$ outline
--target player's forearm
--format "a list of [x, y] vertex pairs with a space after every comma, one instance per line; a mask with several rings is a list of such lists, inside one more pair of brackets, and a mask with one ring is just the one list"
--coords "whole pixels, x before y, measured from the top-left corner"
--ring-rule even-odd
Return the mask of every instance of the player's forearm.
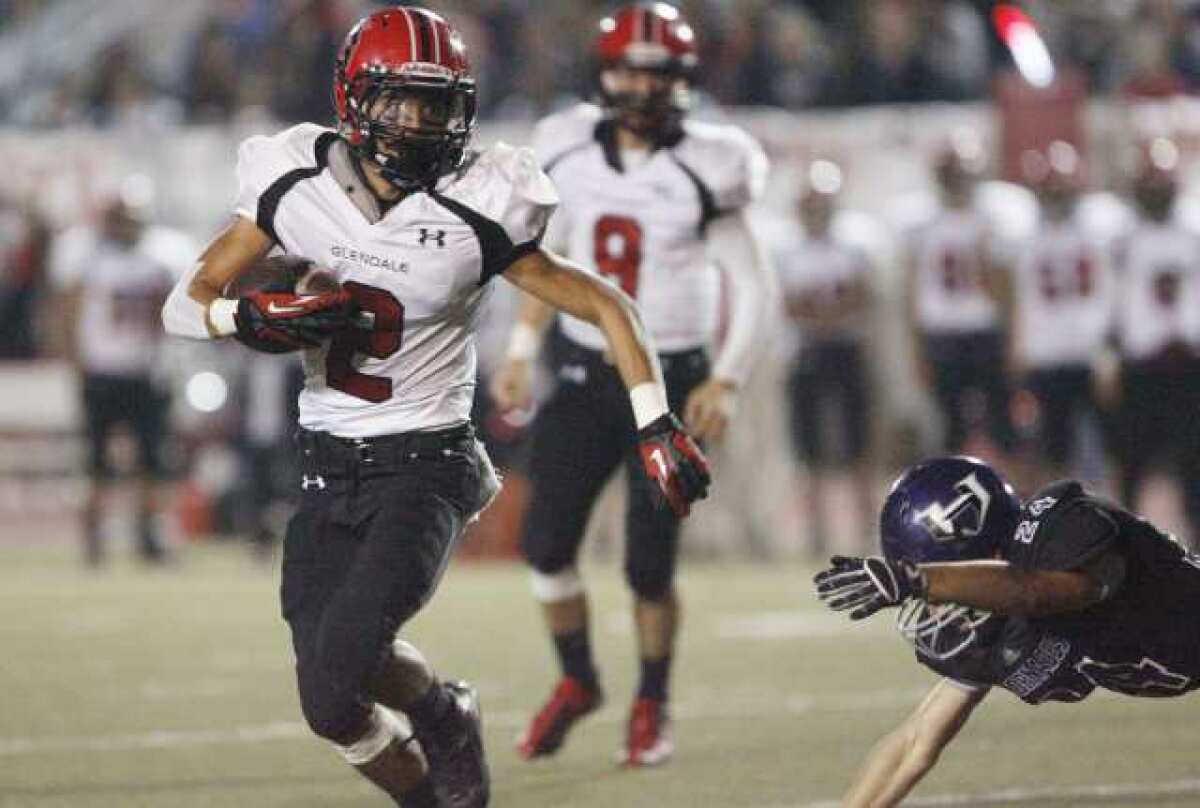
[[1035, 616], [1081, 610], [1099, 601], [1103, 596], [1102, 586], [1082, 572], [1063, 572], [1021, 569], [1002, 561], [972, 561], [954, 563], [926, 564], [919, 566], [927, 582], [926, 599], [931, 603], [954, 603], [1004, 615]]
[[739, 386], [746, 380], [764, 342], [763, 335], [771, 325], [778, 296], [777, 283], [765, 255], [742, 213], [718, 219], [709, 226], [709, 250], [725, 272], [730, 284], [732, 303], [727, 333], [714, 362], [712, 376]]
[[662, 384], [661, 370], [656, 356], [637, 309], [629, 298], [618, 290], [607, 287], [594, 302], [595, 319], [591, 321], [602, 330], [605, 335], [613, 360], [626, 387], [631, 391], [645, 384]]
[[231, 334], [236, 330], [233, 321], [235, 302], [222, 298], [220, 292], [204, 274], [203, 263], [180, 279], [162, 307], [162, 319], [165, 330], [171, 335], [195, 339], [210, 339]]

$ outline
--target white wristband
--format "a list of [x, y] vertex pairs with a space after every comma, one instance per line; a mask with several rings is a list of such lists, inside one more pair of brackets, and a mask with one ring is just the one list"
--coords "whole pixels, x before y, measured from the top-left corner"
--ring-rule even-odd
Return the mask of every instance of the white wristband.
[[662, 385], [654, 382], [644, 382], [631, 389], [629, 393], [637, 428], [641, 429], [669, 412], [669, 408], [665, 389]]
[[526, 322], [518, 321], [513, 328], [506, 351], [506, 358], [513, 360], [521, 360], [530, 361], [537, 357], [541, 348], [542, 337], [538, 330]]
[[238, 306], [238, 301], [225, 298], [218, 298], [210, 303], [207, 309], [207, 320], [216, 336], [230, 336], [237, 332], [237, 324], [234, 316]]

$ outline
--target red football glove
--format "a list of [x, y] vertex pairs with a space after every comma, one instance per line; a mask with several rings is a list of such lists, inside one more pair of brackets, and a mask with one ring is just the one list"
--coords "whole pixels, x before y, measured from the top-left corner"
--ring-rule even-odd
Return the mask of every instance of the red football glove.
[[283, 353], [318, 346], [323, 339], [347, 327], [351, 322], [354, 306], [351, 296], [343, 290], [314, 294], [297, 294], [289, 292], [253, 292], [240, 298], [235, 316], [237, 327], [236, 337], [251, 348], [270, 353]]
[[706, 497], [711, 478], [708, 461], [696, 442], [687, 434], [676, 416], [668, 412], [638, 431], [639, 449], [647, 475], [656, 483], [659, 495], [679, 518], [688, 516], [691, 502]]

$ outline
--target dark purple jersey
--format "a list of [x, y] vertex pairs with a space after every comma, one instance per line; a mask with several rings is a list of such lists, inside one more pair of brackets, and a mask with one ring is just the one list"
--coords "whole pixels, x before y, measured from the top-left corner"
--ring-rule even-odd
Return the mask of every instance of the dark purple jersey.
[[1088, 495], [1077, 481], [1064, 481], [1047, 486], [1026, 502], [1016, 532], [1001, 549], [1004, 559], [1021, 568], [1059, 571], [1089, 569], [1114, 587], [1106, 599], [1085, 610], [1035, 618], [993, 617], [980, 630], [974, 646], [948, 660], [936, 660], [917, 654], [920, 661], [938, 672], [967, 684], [1004, 687], [1028, 703], [1083, 700], [1097, 687], [1133, 696], [1160, 697], [1179, 695], [1200, 685], [1200, 556], [1191, 553], [1153, 525], [1104, 500]]

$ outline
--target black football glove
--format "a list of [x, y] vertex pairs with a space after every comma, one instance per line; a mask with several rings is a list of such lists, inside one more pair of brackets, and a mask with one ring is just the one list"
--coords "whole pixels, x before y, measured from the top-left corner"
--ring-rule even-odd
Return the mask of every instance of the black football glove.
[[343, 290], [323, 293], [300, 295], [294, 293], [258, 291], [239, 298], [235, 318], [237, 329], [236, 338], [253, 349], [269, 353], [284, 353], [318, 346], [322, 340], [350, 325], [356, 308], [350, 294]]
[[691, 502], [706, 497], [711, 478], [708, 461], [695, 441], [688, 435], [675, 414], [666, 413], [638, 431], [639, 450], [647, 475], [655, 482], [660, 501], [670, 507], [677, 517], [682, 518], [689, 514]]
[[928, 584], [917, 566], [902, 560], [893, 561], [882, 556], [858, 557], [833, 556], [830, 560], [832, 566], [816, 575], [814, 580], [817, 596], [830, 608], [836, 611], [852, 610], [849, 615], [852, 620], [863, 619], [884, 608], [898, 606], [910, 597], [923, 598]]

